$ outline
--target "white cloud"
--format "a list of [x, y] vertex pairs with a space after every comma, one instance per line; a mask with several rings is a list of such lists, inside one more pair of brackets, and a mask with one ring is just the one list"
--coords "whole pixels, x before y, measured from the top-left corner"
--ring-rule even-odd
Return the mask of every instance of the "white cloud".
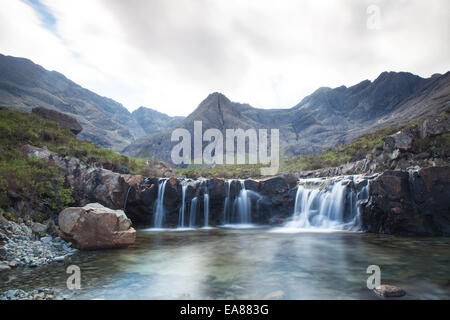
[[[230, 0], [224, 1], [190, 0], [169, 1], [165, 0], [140, 1], [102, 0], [40, 0], [56, 18], [56, 35], [45, 28], [31, 7], [17, 0], [3, 0], [0, 15], [0, 53], [27, 57], [49, 69], [60, 71], [69, 78], [99, 94], [113, 98], [131, 110], [144, 105], [172, 115], [188, 115], [209, 92], [221, 91], [234, 101], [247, 102], [256, 107], [291, 107], [312, 91], [321, 86], [351, 85], [368, 78], [373, 79], [384, 70], [408, 71], [427, 77], [436, 72], [445, 72], [450, 69], [449, 28], [450, 3], [446, 0], [419, 1], [355, 0], [260, 1]], [[372, 4], [379, 6], [381, 14], [380, 30], [369, 30], [366, 26], [367, 17], [366, 8]]]

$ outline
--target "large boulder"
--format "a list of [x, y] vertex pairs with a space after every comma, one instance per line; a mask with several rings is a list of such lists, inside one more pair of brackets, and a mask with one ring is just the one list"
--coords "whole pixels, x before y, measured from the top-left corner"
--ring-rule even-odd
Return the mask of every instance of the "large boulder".
[[133, 244], [136, 236], [136, 232], [131, 226], [131, 222], [122, 210], [113, 210], [105, 207], [98, 203], [92, 203], [82, 207], [72, 207], [64, 209], [59, 215], [59, 226], [62, 233], [62, 238], [68, 241], [72, 242], [73, 246], [80, 249], [95, 249], [127, 246]]
[[37, 115], [45, 119], [50, 120], [57, 122], [61, 126], [67, 128], [75, 135], [79, 134], [82, 130], [81, 126], [76, 119], [66, 114], [53, 110], [41, 107], [31, 109], [32, 113]]

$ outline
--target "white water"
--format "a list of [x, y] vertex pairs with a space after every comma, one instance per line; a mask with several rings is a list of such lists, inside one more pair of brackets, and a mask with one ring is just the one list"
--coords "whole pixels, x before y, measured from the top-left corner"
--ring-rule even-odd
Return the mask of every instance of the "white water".
[[206, 192], [204, 195], [204, 226], [206, 229], [209, 225], [209, 196]]
[[182, 206], [180, 210], [179, 221], [178, 227], [180, 228], [184, 228], [186, 226], [184, 225], [185, 219], [185, 210], [186, 206], [185, 201], [185, 197], [186, 193], [187, 185], [183, 185], [185, 186], [182, 186]]
[[154, 218], [154, 228], [158, 228], [158, 229], [162, 228], [165, 210], [164, 209], [164, 196], [167, 180], [161, 180], [159, 181], [158, 190], [158, 194], [157, 198], [156, 207]]
[[189, 228], [195, 228], [195, 224], [197, 211], [198, 198], [196, 197], [195, 197], [191, 200], [190, 211], [189, 224]]
[[[263, 197], [257, 193], [251, 190], [247, 190], [245, 186], [244, 180], [239, 180], [240, 186], [241, 187], [239, 193], [233, 201], [230, 190], [231, 184], [234, 180], [229, 180], [227, 188], [227, 195], [225, 199], [224, 205], [223, 220], [223, 227], [249, 228], [256, 227], [251, 223], [252, 207], [252, 199], [258, 201]], [[256, 210], [260, 209], [257, 205]]]
[[360, 230], [360, 202], [368, 198], [368, 185], [363, 187], [357, 195], [346, 185], [350, 180], [333, 181], [326, 189], [309, 189], [300, 184], [297, 190], [292, 221], [288, 222], [284, 227], [285, 231], [299, 231], [303, 230], [316, 231], [339, 230], [350, 230], [355, 231]]
[[240, 180], [241, 188], [238, 198], [235, 199], [235, 206], [238, 216], [238, 223], [241, 224], [250, 224], [251, 218], [250, 216], [251, 212], [251, 202], [248, 196], [248, 193], [245, 187], [245, 184], [243, 180]]

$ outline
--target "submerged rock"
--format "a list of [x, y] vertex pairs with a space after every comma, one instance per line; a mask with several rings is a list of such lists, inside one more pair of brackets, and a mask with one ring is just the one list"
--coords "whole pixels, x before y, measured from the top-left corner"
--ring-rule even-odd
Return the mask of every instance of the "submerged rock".
[[75, 248], [84, 249], [95, 249], [126, 246], [134, 243], [136, 236], [136, 232], [131, 226], [131, 222], [122, 210], [113, 210], [105, 207], [98, 203], [92, 203], [82, 207], [73, 207], [67, 208], [59, 214], [59, 225], [62, 232], [62, 237], [66, 240], [72, 242]]
[[406, 293], [405, 291], [398, 287], [390, 285], [381, 285], [381, 286], [374, 289], [373, 291], [378, 295], [384, 297], [401, 297], [405, 295]]
[[285, 294], [284, 291], [280, 290], [273, 292], [266, 295], [263, 299], [264, 300], [281, 300], [285, 298]]

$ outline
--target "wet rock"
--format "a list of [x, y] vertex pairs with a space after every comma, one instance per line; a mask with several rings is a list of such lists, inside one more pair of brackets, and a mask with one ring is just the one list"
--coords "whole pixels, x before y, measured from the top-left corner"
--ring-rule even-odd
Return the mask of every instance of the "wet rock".
[[3, 272], [8, 271], [12, 268], [11, 267], [7, 265], [1, 264], [0, 267], [0, 273]]
[[265, 300], [281, 300], [285, 298], [285, 294], [284, 291], [279, 290], [268, 294], [262, 299]]
[[373, 290], [377, 295], [388, 298], [389, 297], [401, 297], [405, 295], [406, 293], [405, 291], [398, 287], [390, 285], [380, 285], [382, 286], [376, 288]]
[[31, 227], [32, 232], [38, 234], [40, 236], [44, 236], [46, 232], [47, 228], [47, 226], [43, 224], [39, 223], [35, 222], [37, 223], [33, 223]]
[[0, 300], [64, 300], [70, 297], [66, 292], [60, 289], [46, 288], [39, 288], [28, 292], [20, 289], [11, 289], [4, 292], [0, 294]]
[[125, 246], [133, 244], [135, 240], [136, 234], [135, 230], [131, 226], [131, 222], [122, 210], [113, 210], [105, 207], [98, 203], [93, 203], [82, 207], [75, 207], [67, 208], [59, 214], [59, 225], [62, 232], [62, 237], [66, 240], [72, 242], [75, 248], [84, 249], [94, 249]]
[[39, 240], [44, 243], [48, 243], [52, 242], [52, 237], [43, 237]]
[[412, 171], [387, 171], [370, 182], [370, 199], [362, 208], [361, 220], [363, 230], [376, 233], [413, 236], [443, 236], [450, 235], [450, 167], [431, 167]]

